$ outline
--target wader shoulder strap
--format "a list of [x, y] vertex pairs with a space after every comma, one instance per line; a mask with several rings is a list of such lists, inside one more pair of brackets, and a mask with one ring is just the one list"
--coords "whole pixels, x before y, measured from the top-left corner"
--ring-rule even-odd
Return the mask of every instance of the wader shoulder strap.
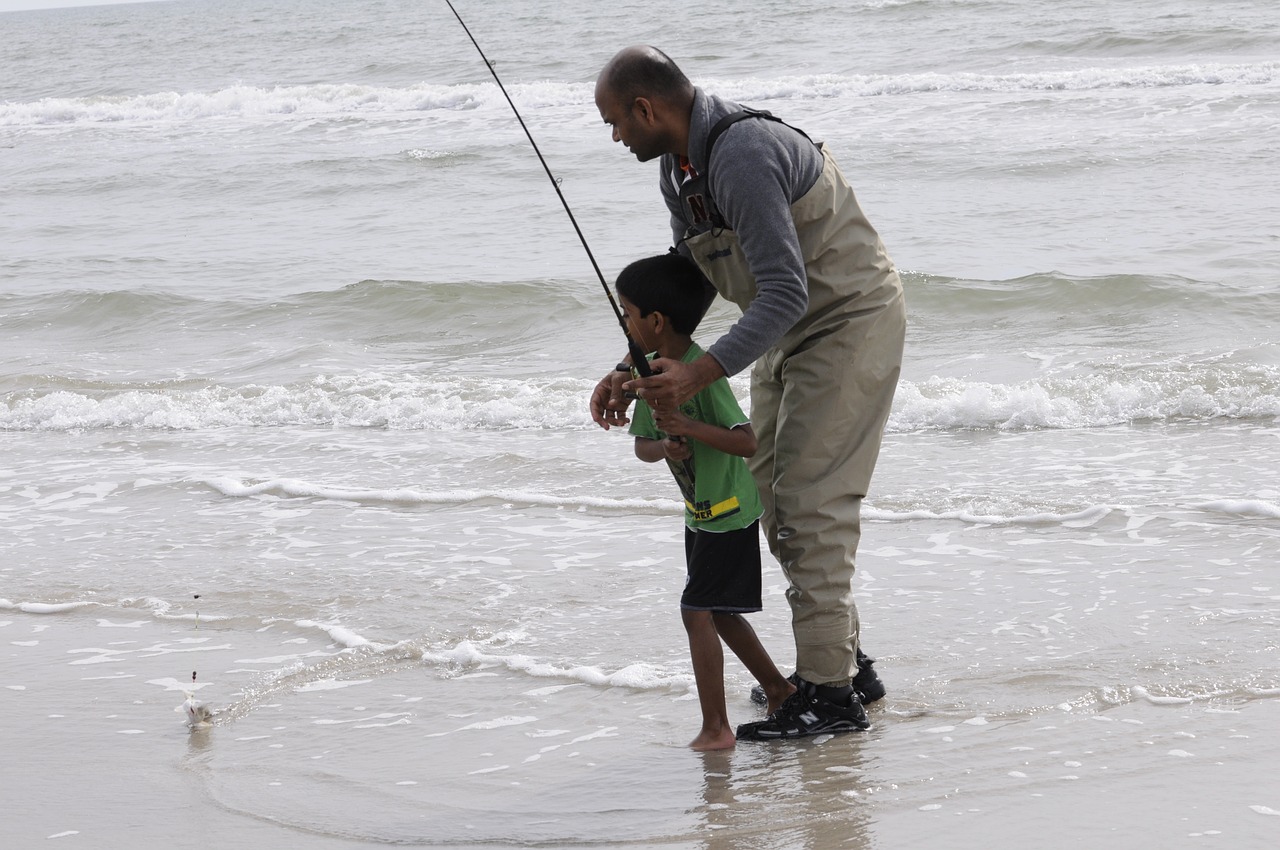
[[[678, 172], [674, 169], [666, 174], [671, 187], [679, 197], [685, 221], [689, 228], [686, 238], [692, 233], [708, 229], [717, 230], [725, 229], [727, 225], [710, 192], [708, 174], [697, 174], [682, 181]], [[742, 109], [721, 118], [710, 130], [706, 144], [705, 155], [706, 169], [710, 171], [711, 152], [716, 141], [728, 127], [737, 122], [749, 118], [758, 118], [784, 124], [799, 133], [812, 143], [810, 137], [802, 131], [787, 124], [767, 111], [751, 109]]]
[[776, 122], [791, 128], [812, 142], [811, 138], [803, 131], [788, 124], [766, 110], [742, 109], [721, 118], [712, 128], [709, 133], [705, 149], [704, 159], [709, 169], [712, 148], [722, 133], [735, 123], [748, 118], [759, 118]]

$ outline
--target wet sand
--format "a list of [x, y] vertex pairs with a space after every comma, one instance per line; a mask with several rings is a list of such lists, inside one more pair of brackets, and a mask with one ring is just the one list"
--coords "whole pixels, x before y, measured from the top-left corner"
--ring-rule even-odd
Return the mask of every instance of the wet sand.
[[[49, 839], [94, 848], [179, 846], [337, 848], [386, 845], [457, 847], [544, 846], [727, 848], [1072, 847], [1088, 841], [1120, 846], [1269, 847], [1280, 834], [1279, 703], [1274, 694], [1214, 699], [1168, 698], [1137, 687], [1110, 706], [1060, 704], [1021, 712], [975, 712], [972, 707], [929, 707], [893, 696], [871, 709], [872, 731], [773, 744], [742, 744], [729, 753], [694, 754], [682, 747], [697, 711], [689, 693], [533, 679], [487, 663], [441, 667], [413, 654], [348, 648], [284, 624], [254, 632], [208, 623], [158, 623], [93, 606], [57, 613], [3, 612], [0, 747], [10, 756], [3, 789], [10, 847], [34, 847]], [[210, 728], [190, 730], [178, 712], [191, 667], [205, 670], [198, 695], [218, 711]], [[310, 663], [268, 673], [282, 647], [294, 648], [307, 641]], [[880, 663], [897, 691], [920, 692], [891, 678], [901, 668], [888, 658]], [[730, 710], [745, 720], [753, 711], [743, 691]], [[1016, 689], [1035, 684], [1027, 673], [1003, 684]]]

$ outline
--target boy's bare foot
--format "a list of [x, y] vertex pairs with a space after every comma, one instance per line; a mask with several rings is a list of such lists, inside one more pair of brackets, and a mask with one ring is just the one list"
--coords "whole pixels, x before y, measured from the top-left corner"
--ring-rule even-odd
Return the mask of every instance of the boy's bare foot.
[[734, 748], [736, 744], [736, 737], [732, 728], [727, 726], [716, 732], [712, 732], [704, 729], [689, 745], [694, 751], [708, 751]]
[[796, 692], [797, 686], [789, 680], [783, 680], [784, 687], [779, 687], [772, 691], [766, 691], [767, 701], [766, 716], [773, 714], [791, 694]]

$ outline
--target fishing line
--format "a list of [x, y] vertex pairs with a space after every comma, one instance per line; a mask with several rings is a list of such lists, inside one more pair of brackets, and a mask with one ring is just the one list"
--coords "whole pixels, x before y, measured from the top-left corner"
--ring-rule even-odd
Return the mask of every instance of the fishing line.
[[561, 180], [555, 177], [513, 101], [499, 77], [492, 62], [488, 58], [450, 0], [445, 1], [472, 42], [508, 103], [533, 148], [566, 212], [598, 278], [626, 339], [633, 366], [642, 377], [649, 377], [652, 372], [645, 354], [630, 336], [625, 319], [602, 273], [579, 225], [561, 189]]

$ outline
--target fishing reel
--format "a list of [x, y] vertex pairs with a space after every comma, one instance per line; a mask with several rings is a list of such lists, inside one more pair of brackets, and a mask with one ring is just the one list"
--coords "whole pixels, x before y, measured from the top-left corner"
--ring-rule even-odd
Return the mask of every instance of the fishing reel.
[[[633, 377], [639, 377], [638, 372], [629, 364], [625, 362], [619, 362], [615, 367], [615, 371], [624, 373]], [[640, 398], [634, 390], [625, 390], [623, 396], [629, 400], [637, 400]]]
[[[647, 359], [641, 356], [637, 362], [644, 366], [636, 367], [625, 362], [619, 362], [615, 367], [615, 371], [625, 373], [635, 377], [648, 377], [654, 374]], [[630, 400], [640, 400], [636, 391], [624, 391], [624, 397]], [[679, 443], [686, 443], [687, 439], [682, 436], [669, 436], [668, 438]], [[632, 356], [635, 357], [639, 347], [633, 345]]]

